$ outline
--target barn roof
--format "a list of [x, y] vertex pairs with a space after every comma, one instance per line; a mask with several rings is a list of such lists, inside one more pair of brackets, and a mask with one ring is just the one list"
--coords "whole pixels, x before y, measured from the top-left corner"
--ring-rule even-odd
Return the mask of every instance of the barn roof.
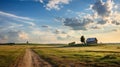
[[87, 41], [94, 41], [98, 39], [95, 38], [87, 38]]

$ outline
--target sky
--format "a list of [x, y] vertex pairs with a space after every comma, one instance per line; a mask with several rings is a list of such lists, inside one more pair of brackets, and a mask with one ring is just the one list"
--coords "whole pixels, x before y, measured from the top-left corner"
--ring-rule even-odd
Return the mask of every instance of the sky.
[[83, 34], [86, 39], [89, 38], [95, 37], [97, 38], [99, 43], [116, 43], [120, 42], [120, 0], [0, 0], [0, 43], [6, 43], [11, 42], [20, 43], [24, 43], [28, 41], [31, 43], [67, 43], [75, 41], [75, 42], [80, 43], [80, 38]]

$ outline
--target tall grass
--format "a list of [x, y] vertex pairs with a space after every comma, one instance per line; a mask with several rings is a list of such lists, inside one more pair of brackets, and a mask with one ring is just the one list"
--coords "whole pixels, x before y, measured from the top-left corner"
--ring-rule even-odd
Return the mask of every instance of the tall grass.
[[81, 66], [90, 66], [95, 67], [100, 66], [104, 67], [108, 66], [111, 67], [116, 66], [120, 66], [120, 49], [118, 49], [119, 45], [105, 45], [101, 46], [97, 46], [83, 47], [58, 47], [60, 48], [56, 47], [57, 48], [53, 47], [46, 47], [48, 48], [42, 47], [37, 47], [33, 49], [43, 58], [47, 61], [56, 66], [59, 67], [63, 66], [64, 67], [75, 66], [75, 67], [79, 66], [83, 67]]
[[1, 44], [0, 49], [0, 67], [9, 67], [14, 61], [15, 63], [15, 61], [20, 55], [21, 54], [24, 52], [25, 48], [24, 46], [7, 46], [9, 45], [3, 46]]

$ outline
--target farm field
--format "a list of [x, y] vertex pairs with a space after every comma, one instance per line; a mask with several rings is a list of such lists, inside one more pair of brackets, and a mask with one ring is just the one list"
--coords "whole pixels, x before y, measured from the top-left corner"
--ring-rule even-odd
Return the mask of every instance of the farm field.
[[56, 67], [107, 67], [105, 66], [110, 67], [120, 67], [120, 45], [103, 45], [99, 46], [94, 46], [78, 47], [39, 47], [41, 46], [37, 47], [34, 47], [33, 49], [36, 53], [40, 55], [40, 57], [41, 57]]
[[[42, 64], [42, 67], [74, 67], [107, 67], [120, 67], [120, 45], [109, 45], [87, 46], [71, 47], [64, 47], [57, 45], [53, 45], [53, 47], [51, 43], [50, 47], [49, 45], [17, 45], [10, 46], [6, 45], [4, 46], [0, 46], [0, 67], [41, 67]], [[22, 56], [22, 59], [18, 59], [21, 58]], [[16, 65], [18, 66], [15, 66]]]
[[14, 63], [18, 58], [18, 57], [24, 53], [26, 47], [24, 46], [16, 46], [18, 45], [14, 46], [2, 45], [0, 47], [0, 67], [7, 67], [12, 65], [12, 63]]

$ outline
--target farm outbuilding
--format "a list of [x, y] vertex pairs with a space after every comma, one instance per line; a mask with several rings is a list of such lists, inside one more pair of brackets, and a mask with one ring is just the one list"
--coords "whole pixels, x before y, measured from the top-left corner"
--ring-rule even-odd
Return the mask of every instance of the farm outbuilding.
[[98, 41], [97, 38], [87, 38], [86, 43], [89, 44], [97, 44]]

